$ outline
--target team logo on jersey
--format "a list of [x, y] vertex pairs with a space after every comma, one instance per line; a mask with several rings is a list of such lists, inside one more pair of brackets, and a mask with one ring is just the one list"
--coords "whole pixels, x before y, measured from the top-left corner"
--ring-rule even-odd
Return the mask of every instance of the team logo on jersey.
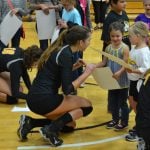
[[14, 55], [16, 48], [4, 48], [2, 52], [3, 55], [7, 55], [5, 54], [10, 55]]

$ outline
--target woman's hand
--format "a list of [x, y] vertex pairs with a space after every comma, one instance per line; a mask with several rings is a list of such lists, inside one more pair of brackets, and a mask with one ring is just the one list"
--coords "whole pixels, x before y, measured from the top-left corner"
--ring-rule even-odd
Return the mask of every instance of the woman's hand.
[[73, 66], [73, 70], [75, 70], [82, 66], [86, 66], [86, 62], [82, 59], [78, 59], [77, 61]]

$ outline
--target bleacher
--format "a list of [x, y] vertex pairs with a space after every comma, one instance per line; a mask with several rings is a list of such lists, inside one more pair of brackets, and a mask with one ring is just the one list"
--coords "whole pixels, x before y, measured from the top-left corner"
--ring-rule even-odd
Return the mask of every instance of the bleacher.
[[143, 3], [142, 0], [128, 0], [127, 2], [126, 11], [130, 20], [134, 20], [137, 15], [141, 13], [144, 13]]
[[[137, 15], [144, 12], [143, 3], [143, 1], [141, 0], [127, 0], [126, 13], [127, 11], [128, 16], [131, 21], [134, 20]], [[91, 4], [91, 8], [90, 6], [91, 11], [92, 19], [94, 14], [92, 2]]]

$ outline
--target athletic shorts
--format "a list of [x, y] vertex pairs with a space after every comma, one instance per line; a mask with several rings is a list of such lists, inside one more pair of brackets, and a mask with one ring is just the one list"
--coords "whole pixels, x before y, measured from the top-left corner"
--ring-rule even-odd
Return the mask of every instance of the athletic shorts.
[[133, 96], [134, 100], [134, 101], [138, 102], [138, 97], [137, 84], [138, 81], [130, 81], [129, 94], [129, 96]]
[[63, 95], [59, 94], [54, 94], [56, 95], [52, 94], [29, 94], [27, 98], [27, 102], [28, 106], [32, 112], [36, 113], [37, 114], [44, 115], [53, 111], [54, 110], [62, 103], [63, 99]]

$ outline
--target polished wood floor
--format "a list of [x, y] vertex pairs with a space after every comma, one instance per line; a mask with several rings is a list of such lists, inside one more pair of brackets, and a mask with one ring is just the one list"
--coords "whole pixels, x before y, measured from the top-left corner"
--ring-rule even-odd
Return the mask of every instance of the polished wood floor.
[[[44, 141], [39, 133], [33, 133], [28, 135], [28, 141], [24, 142], [20, 142], [17, 136], [16, 131], [18, 127], [18, 121], [21, 114], [31, 115], [33, 117], [41, 117], [30, 112], [10, 112], [16, 105], [8, 105], [0, 103], [0, 150], [33, 150], [51, 149], [70, 150], [128, 150], [136, 150], [136, 143], [129, 142], [125, 141], [123, 136], [127, 133], [128, 129], [134, 125], [134, 118], [135, 116], [133, 112], [130, 113], [129, 128], [123, 131], [117, 132], [113, 130], [109, 130], [104, 127], [106, 126], [100, 126], [93, 128], [81, 130], [78, 130], [70, 134], [62, 134], [61, 136], [64, 141], [64, 143], [61, 147], [53, 148], [49, 146], [48, 142]], [[98, 86], [94, 84], [96, 84], [91, 75], [87, 80], [84, 88], [80, 88], [78, 91], [78, 95], [85, 97], [91, 100], [93, 104], [94, 108], [93, 112], [87, 117], [81, 119], [77, 121], [77, 128], [85, 127], [90, 126], [97, 125], [111, 120], [111, 115], [107, 113], [107, 91], [102, 89]], [[32, 21], [32, 23], [25, 23], [24, 25], [26, 33], [26, 39], [21, 41], [21, 46], [24, 48], [33, 44], [38, 44], [37, 36], [35, 32], [35, 25]], [[96, 62], [100, 61], [101, 57], [98, 53], [88, 48], [84, 54], [84, 58], [88, 63], [92, 62], [96, 63]], [[100, 41], [100, 37], [101, 31], [94, 31], [92, 37], [91, 46], [100, 49], [102, 48], [102, 42]], [[24, 100], [20, 100], [16, 106], [21, 107], [26, 107]], [[36, 70], [33, 70], [30, 74], [32, 79], [34, 78]]]

